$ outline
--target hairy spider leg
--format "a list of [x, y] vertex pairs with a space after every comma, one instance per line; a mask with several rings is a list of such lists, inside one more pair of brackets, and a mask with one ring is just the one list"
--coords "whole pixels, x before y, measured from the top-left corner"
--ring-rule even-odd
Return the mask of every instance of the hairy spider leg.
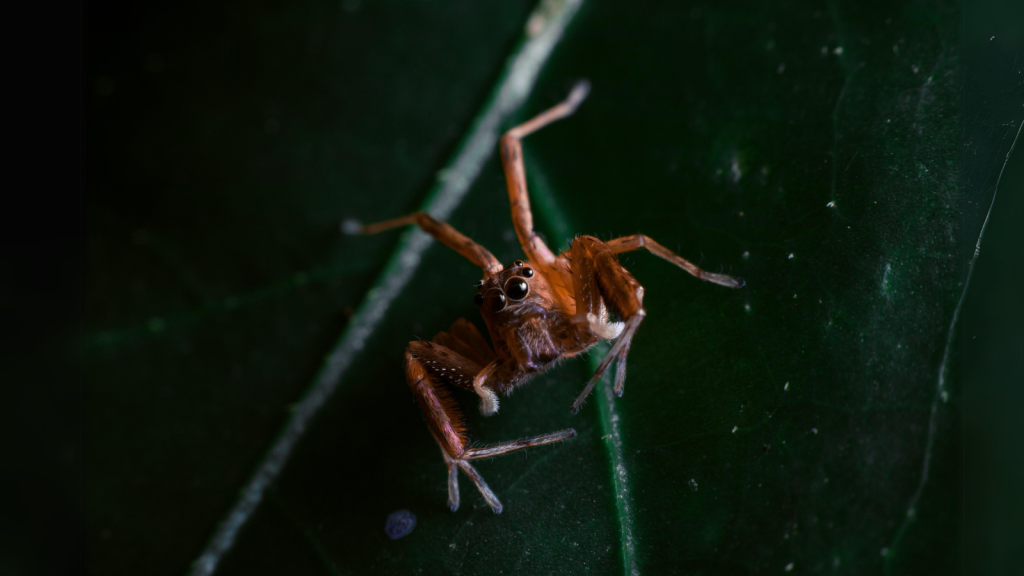
[[[487, 458], [504, 454], [534, 446], [556, 442], [577, 437], [573, 428], [557, 432], [533, 438], [515, 441], [490, 447], [471, 449], [467, 450], [463, 459], [448, 461], [453, 462], [467, 474], [475, 484], [487, 503], [497, 515], [503, 511], [503, 505], [476, 469], [467, 460]], [[457, 477], [450, 467], [449, 482], [449, 508], [453, 511], [457, 510], [459, 501]], [[456, 492], [454, 500], [450, 497], [453, 485]]]
[[440, 332], [433, 337], [432, 342], [447, 348], [479, 365], [484, 366], [494, 360], [496, 356], [484, 337], [474, 325], [465, 318], [460, 318], [453, 323], [448, 332]]
[[521, 139], [553, 122], [571, 116], [589, 92], [590, 86], [586, 80], [582, 80], [577, 83], [563, 102], [551, 108], [528, 121], [507, 131], [500, 140], [501, 156], [508, 189], [514, 226], [523, 251], [535, 265], [545, 268], [545, 272], [557, 272], [555, 256], [539, 236], [534, 232], [523, 160]]
[[624, 387], [626, 356], [629, 350], [632, 339], [640, 323], [646, 315], [645, 311], [641, 309], [625, 322], [625, 326], [622, 333], [615, 341], [610, 350], [592, 376], [581, 393], [570, 408], [574, 413], [578, 412], [583, 403], [605, 371], [613, 360], [617, 361], [616, 381], [613, 390], [616, 396], [622, 397]]
[[576, 432], [572, 429], [567, 429], [531, 438], [517, 440], [493, 446], [466, 449], [464, 460], [472, 460], [492, 457], [535, 446], [562, 441], [576, 437]]
[[556, 442], [575, 437], [577, 432], [570, 429], [525, 439], [508, 442], [488, 447], [470, 448], [464, 417], [449, 392], [449, 386], [454, 385], [464, 387], [480, 369], [479, 365], [438, 344], [422, 341], [413, 341], [406, 351], [405, 362], [407, 381], [427, 422], [428, 428], [441, 449], [448, 468], [449, 509], [456, 511], [460, 502], [456, 469], [460, 469], [471, 479], [494, 512], [499, 514], [502, 510], [502, 504], [483, 478], [468, 461], [496, 456], [535, 446]]
[[[705, 271], [643, 234], [635, 234], [610, 240], [606, 243], [611, 251], [616, 254], [645, 248], [651, 253], [681, 268], [700, 280], [706, 281], [727, 287], [737, 289], [745, 286], [745, 281], [737, 277]], [[617, 363], [617, 372], [615, 380], [615, 394], [621, 397], [624, 384], [625, 372], [625, 361]], [[627, 341], [623, 354], [623, 360], [628, 352], [630, 343]]]
[[745, 285], [745, 281], [739, 278], [705, 271], [661, 245], [646, 235], [640, 234], [635, 234], [610, 240], [606, 243], [613, 253], [617, 254], [645, 248], [651, 253], [674, 264], [699, 279], [732, 288], [741, 288]]
[[356, 231], [361, 234], [368, 235], [411, 224], [416, 225], [446, 246], [454, 250], [474, 264], [484, 270], [487, 275], [496, 274], [504, 269], [502, 264], [485, 248], [459, 232], [445, 222], [436, 219], [427, 213], [422, 211], [377, 223], [366, 225], [357, 225]]
[[746, 284], [742, 279], [722, 274], [708, 272], [687, 261], [645, 235], [637, 234], [611, 240], [606, 243], [589, 236], [579, 237], [569, 251], [578, 310], [600, 315], [595, 294], [600, 293], [601, 300], [625, 321], [622, 333], [572, 406], [574, 412], [578, 410], [612, 360], [617, 362], [613, 391], [618, 396], [623, 395], [626, 370], [626, 360], [634, 333], [645, 315], [642, 305], [643, 289], [628, 272], [621, 266], [613, 255], [645, 248], [653, 254], [674, 264], [699, 279], [732, 288], [741, 288]]
[[449, 509], [454, 512], [459, 508], [460, 502], [460, 496], [458, 480], [458, 474], [459, 468], [456, 461], [449, 457], [442, 448], [442, 453], [449, 471], [448, 486], [448, 501]]
[[[642, 307], [643, 289], [627, 270], [621, 266], [614, 254], [606, 244], [593, 236], [580, 236], [574, 241], [567, 258], [571, 263], [577, 308], [577, 316], [585, 314], [596, 336], [603, 339], [615, 338], [614, 344], [571, 407], [576, 413], [613, 360], [618, 361], [614, 391], [620, 397], [624, 387], [626, 358], [635, 332], [647, 313]], [[612, 332], [606, 318], [608, 310], [622, 318], [621, 332], [618, 328]]]

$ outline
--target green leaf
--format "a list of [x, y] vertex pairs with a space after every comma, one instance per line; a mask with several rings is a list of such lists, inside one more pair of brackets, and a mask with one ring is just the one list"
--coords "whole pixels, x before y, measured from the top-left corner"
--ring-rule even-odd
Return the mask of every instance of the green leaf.
[[[952, 3], [816, 3], [637, 6], [592, 0], [583, 4], [523, 105], [503, 122], [506, 129], [559, 101], [578, 78], [589, 78], [593, 91], [576, 114], [526, 138], [524, 154], [537, 224], [554, 248], [580, 232], [608, 238], [643, 232], [701, 266], [747, 279], [741, 291], [705, 284], [645, 252], [620, 257], [645, 288], [646, 318], [631, 349], [625, 396], [613, 400], [602, 383], [578, 416], [568, 408], [602, 354], [566, 362], [503, 401], [499, 416], [481, 418], [470, 394], [462, 395], [474, 441], [495, 442], [574, 427], [577, 439], [479, 463], [478, 468], [506, 506], [495, 516], [463, 476], [461, 510], [447, 510], [445, 465], [403, 380], [402, 353], [412, 338], [428, 338], [462, 316], [482, 325], [471, 301], [479, 271], [443, 246], [431, 245], [411, 268], [401, 259], [418, 235], [339, 236], [338, 225], [345, 217], [373, 221], [406, 213], [445, 194], [447, 158], [461, 158], [509, 75], [501, 69], [527, 22], [527, 4], [311, 3], [243, 14], [186, 40], [176, 37], [175, 10], [135, 44], [149, 73], [95, 69], [90, 119], [98, 135], [91, 194], [89, 354], [90, 390], [88, 544], [95, 573], [182, 573], [230, 527], [238, 528], [215, 573], [434, 574], [935, 573], [961, 563], [963, 341], [957, 322], [999, 173], [1021, 123], [1019, 63], [997, 44], [962, 39], [963, 7]], [[495, 149], [448, 221], [506, 262], [520, 257]], [[399, 508], [417, 514], [416, 530], [396, 542], [384, 535], [385, 518]], [[228, 513], [251, 499], [253, 513], [236, 526]], [[393, 300], [379, 297], [389, 286], [401, 289]]]

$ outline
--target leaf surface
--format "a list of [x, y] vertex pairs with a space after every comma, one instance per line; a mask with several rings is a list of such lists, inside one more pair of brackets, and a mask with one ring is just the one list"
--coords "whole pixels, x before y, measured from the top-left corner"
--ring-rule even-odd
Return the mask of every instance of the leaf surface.
[[[537, 224], [554, 248], [579, 232], [609, 238], [643, 232], [706, 269], [745, 277], [741, 291], [700, 282], [648, 253], [620, 257], [645, 288], [646, 318], [631, 348], [625, 396], [611, 401], [601, 385], [578, 416], [567, 410], [600, 356], [563, 364], [503, 401], [498, 417], [480, 418], [471, 395], [462, 395], [475, 441], [496, 442], [574, 427], [579, 438], [480, 463], [477, 467], [506, 505], [494, 516], [464, 476], [460, 511], [446, 510], [446, 468], [403, 381], [402, 354], [410, 339], [428, 339], [461, 316], [482, 325], [471, 301], [479, 271], [440, 245], [431, 246], [307, 430], [216, 573], [559, 574], [937, 573], [962, 560], [959, 550], [962, 388], [957, 315], [1002, 162], [1020, 125], [1019, 92], [996, 67], [1014, 61], [993, 47], [961, 42], [961, 8], [954, 3], [746, 2], [725, 7], [668, 3], [646, 8], [594, 0], [585, 3], [508, 128], [559, 101], [578, 78], [589, 78], [593, 91], [576, 115], [526, 138], [524, 154]], [[92, 214], [104, 232], [93, 236], [92, 339], [93, 473], [101, 480], [90, 493], [90, 551], [106, 571], [141, 570], [157, 557], [173, 572], [183, 572], [231, 505], [345, 324], [345, 307], [355, 311], [397, 238], [337, 238], [337, 223], [348, 216], [370, 221], [411, 212], [471, 117], [526, 18], [524, 8], [463, 9], [506, 35], [471, 32], [424, 7], [416, 14], [433, 17], [420, 44], [440, 51], [420, 56], [386, 4], [361, 6], [355, 15], [380, 18], [317, 37], [313, 7], [245, 24], [284, 43], [289, 26], [306, 31], [320, 52], [265, 55], [267, 96], [204, 96], [176, 141], [201, 142], [205, 130], [247, 143], [236, 123], [251, 108], [255, 135], [278, 140], [224, 153], [217, 137], [180, 166], [166, 193], [133, 210], [113, 193]], [[449, 221], [506, 262], [520, 257], [495, 152]], [[386, 516], [400, 508], [417, 514], [416, 530], [394, 542], [383, 533]], [[209, 164], [193, 194], [187, 184], [210, 157], [236, 163], [230, 179]], [[447, 67], [443, 59], [470, 54], [478, 64]], [[967, 58], [990, 60], [993, 67], [964, 70]], [[333, 100], [363, 98], [334, 113]], [[151, 143], [154, 126], [136, 136]], [[165, 164], [138, 178], [164, 174]]]

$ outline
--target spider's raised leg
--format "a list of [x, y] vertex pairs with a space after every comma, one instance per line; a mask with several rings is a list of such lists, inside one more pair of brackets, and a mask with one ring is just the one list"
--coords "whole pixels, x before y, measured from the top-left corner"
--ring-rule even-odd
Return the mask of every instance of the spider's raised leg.
[[732, 288], [742, 288], [745, 284], [744, 280], [735, 277], [705, 271], [674, 253], [645, 235], [637, 234], [613, 239], [606, 243], [612, 252], [616, 254], [645, 248], [653, 254], [676, 265], [699, 279]]
[[643, 289], [629, 273], [618, 262], [614, 254], [645, 248], [654, 254], [678, 266], [699, 279], [734, 288], [741, 288], [746, 284], [742, 279], [722, 274], [708, 272], [687, 261], [645, 235], [639, 234], [618, 238], [605, 243], [593, 237], [583, 236], [577, 239], [569, 253], [572, 264], [577, 314], [592, 314], [592, 329], [599, 338], [608, 339], [614, 332], [607, 329], [611, 324], [601, 321], [606, 311], [601, 308], [602, 303], [624, 321], [620, 335], [572, 407], [576, 412], [613, 359], [618, 362], [613, 392], [618, 396], [623, 394], [626, 366], [626, 359], [634, 333], [645, 315], [642, 305]]
[[457, 510], [460, 502], [458, 487], [457, 469], [461, 469], [475, 484], [495, 513], [502, 512], [502, 504], [469, 460], [480, 459], [504, 454], [534, 446], [546, 444], [575, 437], [575, 431], [570, 429], [522, 440], [515, 441], [484, 448], [470, 448], [463, 415], [449, 393], [449, 385], [472, 388], [473, 375], [481, 369], [479, 365], [440, 345], [422, 341], [415, 341], [410, 344], [405, 356], [405, 367], [408, 385], [414, 394], [432, 435], [442, 451], [449, 471], [448, 485], [449, 495], [448, 503], [451, 510]]
[[488, 274], [494, 274], [501, 271], [503, 267], [497, 259], [485, 248], [459, 232], [445, 222], [436, 219], [422, 211], [378, 223], [363, 225], [348, 219], [343, 224], [343, 229], [346, 233], [359, 234], [372, 234], [411, 224], [419, 226], [422, 230], [484, 270]]
[[[614, 359], [618, 362], [614, 390], [621, 397], [624, 384], [626, 359], [633, 336], [646, 314], [642, 307], [643, 289], [627, 270], [620, 265], [610, 248], [598, 239], [590, 236], [579, 236], [574, 242], [569, 252], [572, 267], [577, 316], [586, 318], [594, 335], [600, 339], [615, 340], [610, 350], [571, 407], [575, 413]], [[618, 316], [622, 322], [608, 322], [609, 311]]]
[[521, 139], [553, 122], [571, 115], [586, 97], [589, 91], [589, 84], [585, 79], [575, 85], [566, 100], [522, 124], [506, 132], [501, 139], [501, 154], [509, 195], [514, 226], [523, 251], [535, 265], [556, 271], [556, 257], [534, 230], [527, 188], [525, 168], [523, 161]]

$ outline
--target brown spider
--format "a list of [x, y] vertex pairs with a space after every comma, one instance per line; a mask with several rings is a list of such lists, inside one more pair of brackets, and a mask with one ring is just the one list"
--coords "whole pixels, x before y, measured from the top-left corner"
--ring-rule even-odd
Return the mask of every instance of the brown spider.
[[[642, 308], [643, 288], [617, 260], [616, 254], [644, 248], [700, 279], [733, 288], [743, 287], [743, 279], [706, 272], [640, 233], [604, 242], [592, 236], [578, 236], [567, 251], [556, 256], [534, 232], [521, 149], [521, 138], [573, 113], [589, 92], [589, 84], [583, 80], [576, 85], [565, 101], [505, 133], [501, 140], [502, 159], [511, 204], [513, 224], [528, 261], [517, 260], [507, 269], [486, 249], [424, 211], [356, 229], [362, 234], [371, 234], [413, 223], [484, 270], [475, 298], [493, 344], [493, 350], [473, 324], [463, 318], [455, 321], [448, 332], [440, 332], [430, 341], [413, 341], [405, 353], [405, 369], [408, 383], [443, 454], [449, 470], [449, 507], [454, 512], [459, 506], [458, 472], [460, 468], [471, 478], [495, 513], [502, 512], [502, 504], [470, 462], [577, 436], [573, 429], [487, 447], [471, 447], [463, 416], [448, 390], [452, 386], [475, 392], [480, 398], [480, 410], [485, 417], [498, 412], [498, 394], [506, 394], [562, 360], [582, 353], [603, 339], [615, 342], [571, 408], [575, 414], [612, 361], [617, 360], [614, 393], [622, 396], [627, 356], [633, 336], [647, 312]], [[621, 321], [611, 321], [612, 313]]]

